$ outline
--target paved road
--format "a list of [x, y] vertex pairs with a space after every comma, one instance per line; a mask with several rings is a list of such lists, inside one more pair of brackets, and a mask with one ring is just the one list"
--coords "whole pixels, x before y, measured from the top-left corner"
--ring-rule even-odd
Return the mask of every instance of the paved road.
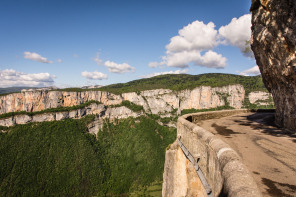
[[292, 196], [296, 196], [296, 134], [291, 132], [279, 129], [273, 125], [274, 115], [271, 113], [245, 113], [241, 114], [217, 119], [206, 120], [198, 123], [198, 125], [219, 136], [235, 150], [241, 157], [244, 163], [252, 174], [259, 188], [264, 196], [287, 197]]

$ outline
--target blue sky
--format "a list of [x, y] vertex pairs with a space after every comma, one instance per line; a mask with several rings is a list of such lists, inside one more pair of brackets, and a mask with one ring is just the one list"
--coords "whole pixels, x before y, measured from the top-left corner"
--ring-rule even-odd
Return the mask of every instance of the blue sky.
[[89, 0], [0, 0], [0, 87], [19, 86], [45, 86], [54, 85], [60, 87], [91, 85], [95, 84], [102, 85], [125, 82], [141, 78], [167, 73], [186, 73], [190, 74], [213, 73], [228, 73], [248, 75], [259, 73], [251, 53], [242, 53], [243, 48], [242, 44], [249, 37], [250, 21], [250, 0], [229, 0], [225, 1], [213, 0], [204, 1], [192, 0]]

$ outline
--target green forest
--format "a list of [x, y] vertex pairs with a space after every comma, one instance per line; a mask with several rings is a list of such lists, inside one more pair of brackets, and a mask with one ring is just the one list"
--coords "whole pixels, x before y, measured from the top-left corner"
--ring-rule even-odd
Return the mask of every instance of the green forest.
[[98, 134], [97, 138], [93, 135], [87, 133], [87, 124], [93, 120], [95, 116], [88, 116], [79, 120], [68, 119], [63, 121], [59, 121], [38, 123], [33, 123], [6, 128], [2, 127], [8, 132], [0, 133], [0, 196], [127, 196], [131, 195], [140, 196], [161, 196], [161, 185], [166, 147], [174, 141], [176, 137], [176, 129], [165, 127], [160, 125], [153, 119], [146, 116], [117, 120], [113, 123], [106, 120], [102, 130]]

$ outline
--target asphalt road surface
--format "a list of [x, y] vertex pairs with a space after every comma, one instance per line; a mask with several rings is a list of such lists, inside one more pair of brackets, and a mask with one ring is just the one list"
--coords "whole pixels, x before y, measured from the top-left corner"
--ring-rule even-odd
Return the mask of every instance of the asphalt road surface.
[[248, 168], [255, 180], [263, 196], [288, 197], [296, 197], [296, 132], [292, 132], [278, 128], [273, 124], [274, 120], [274, 113], [244, 113], [237, 115], [224, 117], [219, 119], [212, 119], [199, 122], [198, 125], [219, 136], [235, 150], [241, 157], [243, 162]]

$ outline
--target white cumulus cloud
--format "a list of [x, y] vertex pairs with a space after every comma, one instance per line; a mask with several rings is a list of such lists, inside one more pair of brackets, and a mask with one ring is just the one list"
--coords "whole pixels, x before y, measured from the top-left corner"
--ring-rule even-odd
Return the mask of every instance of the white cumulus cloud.
[[135, 68], [126, 63], [119, 64], [111, 61], [106, 61], [103, 65], [107, 67], [109, 72], [116, 73], [135, 72]]
[[228, 43], [234, 46], [239, 48], [244, 55], [251, 57], [253, 57], [253, 53], [250, 49], [250, 45], [248, 41], [250, 41], [251, 35], [251, 14], [247, 14], [237, 18], [233, 18], [231, 22], [228, 25], [220, 27], [219, 32], [219, 36], [220, 34], [221, 38], [225, 39], [226, 43]]
[[[215, 28], [215, 24], [212, 22], [205, 24], [202, 22], [197, 20], [179, 30], [178, 35], [171, 38], [170, 43], [166, 47], [166, 56], [162, 56], [162, 62], [158, 63], [156, 62], [152, 62], [148, 65], [151, 67], [156, 67], [164, 64], [170, 67], [174, 67], [183, 68], [187, 67], [191, 64], [198, 66], [213, 68], [225, 68], [227, 59], [220, 54], [219, 54], [211, 50], [219, 44], [219, 37], [218, 32]], [[201, 54], [205, 51], [204, 55]]]
[[47, 60], [47, 58], [43, 57], [40, 55], [34, 52], [24, 52], [24, 57], [25, 59], [29, 59], [35, 61], [37, 61], [43, 63], [54, 63], [51, 61]]
[[218, 31], [215, 29], [215, 25], [212, 21], [207, 24], [197, 20], [179, 30], [177, 35], [171, 38], [169, 43], [166, 47], [166, 55], [162, 57], [162, 62], [153, 62], [149, 63], [149, 67], [155, 68], [164, 64], [170, 67], [176, 67], [183, 68], [187, 67], [191, 64], [212, 68], [223, 68], [226, 66], [227, 58], [213, 51], [215, 47], [222, 44], [237, 47], [241, 50], [242, 54], [248, 57], [255, 57], [250, 47], [251, 29], [251, 14], [247, 14], [237, 18], [233, 18], [229, 24], [220, 27]]
[[205, 24], [203, 22], [199, 21], [194, 21], [194, 22], [184, 27], [182, 27], [184, 28], [178, 31], [179, 35], [172, 38], [171, 38], [170, 42], [166, 47], [169, 53], [170, 52], [176, 52], [187, 51], [196, 50], [200, 51], [204, 50], [211, 49], [217, 45], [217, 30], [215, 30], [215, 24], [212, 22]]
[[171, 67], [175, 67], [184, 68], [189, 66], [187, 65], [191, 62], [196, 61], [201, 58], [201, 55], [199, 51], [193, 50], [191, 51], [184, 51], [173, 53], [169, 53], [167, 56], [163, 57], [163, 60], [166, 62], [167, 66]]
[[85, 71], [81, 73], [81, 77], [82, 76], [88, 79], [93, 80], [98, 80], [107, 79], [108, 77], [109, 76], [105, 74], [97, 71], [91, 72]]
[[57, 59], [58, 64], [59, 63], [62, 63], [62, 59]]
[[212, 68], [225, 68], [227, 59], [220, 54], [217, 53], [211, 50], [208, 51], [202, 56], [200, 52], [195, 50], [191, 50], [193, 51], [184, 51], [176, 53], [172, 53], [167, 56], [163, 57], [166, 62], [167, 66], [171, 67], [175, 67], [184, 68], [190, 66], [187, 64], [192, 63], [197, 66], [200, 66]]
[[55, 76], [48, 73], [39, 73], [29, 74], [21, 72], [16, 71], [12, 69], [7, 69], [5, 70], [0, 70], [0, 78], [1, 78], [0, 82], [0, 86], [3, 87], [13, 87], [18, 86], [18, 87], [22, 86], [37, 87], [42, 87], [51, 86], [54, 84], [54, 80]]
[[166, 62], [151, 62], [147, 65], [152, 68], [160, 67], [166, 64], [164, 63]]
[[223, 68], [227, 65], [226, 64], [227, 59], [220, 54], [217, 53], [211, 50], [209, 50], [202, 56], [195, 61], [193, 62], [197, 65], [198, 65], [211, 68]]
[[168, 74], [186, 74], [188, 71], [188, 69], [184, 69], [182, 70], [170, 71], [162, 72], [158, 72], [142, 76], [139, 77], [141, 78], [150, 78], [156, 76]]
[[241, 72], [238, 73], [241, 75], [247, 76], [252, 75], [260, 75], [261, 74], [258, 66], [257, 65], [249, 69], [245, 70]]

